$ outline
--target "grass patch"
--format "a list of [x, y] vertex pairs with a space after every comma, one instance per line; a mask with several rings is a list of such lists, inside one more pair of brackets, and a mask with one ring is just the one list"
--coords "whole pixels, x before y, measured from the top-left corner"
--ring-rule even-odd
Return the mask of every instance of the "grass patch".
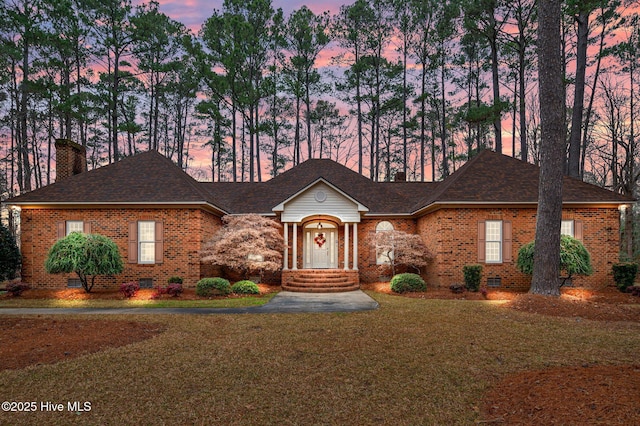
[[273, 292], [258, 296], [249, 296], [218, 299], [196, 300], [180, 300], [179, 298], [169, 299], [147, 300], [130, 300], [132, 299], [118, 300], [98, 299], [90, 300], [38, 299], [6, 298], [0, 301], [0, 309], [3, 308], [195, 308], [234, 308], [256, 306], [262, 305], [268, 303], [277, 293]]
[[[614, 323], [547, 317], [509, 310], [497, 304], [477, 301], [424, 300], [372, 294], [382, 306], [376, 311], [342, 314], [318, 314], [102, 316], [114, 320], [161, 321], [168, 330], [149, 340], [51, 365], [42, 365], [0, 373], [0, 394], [8, 401], [91, 401], [92, 410], [84, 413], [2, 413], [6, 423], [55, 424], [147, 424], [150, 418], [165, 424], [225, 424], [345, 424], [356, 425], [383, 424], [405, 425], [426, 424], [469, 425], [478, 420], [478, 405], [484, 392], [507, 374], [526, 370], [587, 364], [635, 364], [640, 350], [640, 323]], [[69, 316], [79, 322], [85, 317]]]

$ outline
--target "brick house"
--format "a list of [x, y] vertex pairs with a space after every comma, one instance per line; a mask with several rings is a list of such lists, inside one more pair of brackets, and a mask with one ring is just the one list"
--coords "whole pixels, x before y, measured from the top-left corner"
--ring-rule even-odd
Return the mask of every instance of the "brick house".
[[[99, 277], [95, 288], [117, 288], [119, 283], [135, 280], [146, 286], [164, 284], [169, 276], [181, 275], [187, 287], [193, 287], [200, 278], [218, 273], [211, 266], [200, 262], [199, 253], [206, 241], [222, 226], [221, 217], [227, 214], [255, 213], [274, 218], [282, 224], [285, 248], [282, 272], [275, 277], [288, 287], [313, 279], [314, 274], [322, 274], [323, 281], [345, 282], [344, 288], [357, 288], [359, 283], [380, 280], [382, 261], [371, 242], [373, 233], [391, 229], [418, 233], [436, 257], [422, 273], [429, 285], [445, 286], [462, 281], [462, 266], [474, 263], [483, 264], [483, 284], [496, 287], [527, 289], [531, 278], [517, 271], [515, 264], [518, 249], [534, 238], [539, 169], [535, 166], [491, 151], [483, 151], [442, 182], [408, 182], [400, 178], [393, 182], [375, 182], [331, 160], [312, 158], [266, 182], [252, 183], [197, 182], [156, 151], [145, 152], [85, 173], [83, 147], [62, 139], [57, 144], [58, 175], [56, 183], [11, 199], [6, 203], [20, 209], [21, 220], [22, 280], [37, 288], [60, 288], [79, 285], [74, 276], [45, 274], [44, 262], [48, 250], [55, 241], [73, 231], [98, 233], [111, 238], [119, 247], [125, 261], [125, 271], [117, 277]], [[591, 254], [594, 271], [592, 277], [574, 277], [574, 285], [597, 287], [611, 282], [611, 265], [619, 259], [619, 209], [634, 200], [575, 179], [564, 178], [563, 232], [582, 240]]]

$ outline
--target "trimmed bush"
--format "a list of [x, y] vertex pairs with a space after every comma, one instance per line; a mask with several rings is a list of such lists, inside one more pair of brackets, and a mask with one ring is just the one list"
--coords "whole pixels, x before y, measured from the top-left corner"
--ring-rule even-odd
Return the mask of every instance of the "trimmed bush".
[[402, 273], [395, 275], [391, 280], [390, 285], [392, 291], [397, 293], [414, 292], [426, 291], [426, 284], [424, 280], [419, 275], [411, 273]]
[[207, 297], [215, 294], [224, 295], [228, 295], [231, 291], [231, 286], [229, 281], [222, 278], [217, 277], [215, 278], [204, 278], [199, 281], [196, 286], [196, 295], [201, 296]]
[[473, 292], [477, 292], [480, 288], [482, 269], [482, 265], [478, 264], [472, 264], [463, 266], [463, 273], [465, 285], [466, 289]]
[[[562, 235], [560, 241], [560, 255], [559, 274], [565, 272], [570, 277], [577, 275], [591, 275], [593, 272], [590, 255], [588, 251], [580, 241], [572, 237], [566, 235]], [[519, 250], [516, 266], [519, 271], [529, 275], [533, 275], [534, 263], [535, 242], [533, 241], [524, 245]]]
[[634, 285], [635, 278], [637, 274], [638, 270], [638, 265], [635, 263], [628, 262], [626, 263], [619, 263], [612, 266], [613, 277], [617, 287], [621, 292], [626, 292], [630, 287]]
[[124, 283], [120, 285], [120, 291], [124, 296], [126, 298], [130, 298], [136, 295], [140, 288], [138, 283], [136, 282], [127, 282], [129, 283]]
[[20, 266], [21, 262], [21, 256], [14, 237], [6, 227], [0, 224], [0, 282], [7, 280], [11, 280], [16, 277], [16, 273]]
[[165, 295], [167, 291], [167, 289], [166, 287], [158, 286], [156, 288], [155, 286], [155, 291], [152, 295], [151, 298], [155, 300], [160, 299], [164, 293]]
[[57, 241], [50, 249], [45, 264], [45, 269], [47, 273], [55, 274], [76, 272], [81, 281], [82, 286], [88, 294], [94, 286], [96, 275], [117, 275], [123, 271], [124, 265], [117, 246], [110, 238], [97, 234], [88, 234], [73, 232], [67, 236]]
[[179, 297], [183, 292], [183, 288], [181, 283], [172, 283], [167, 286], [166, 291], [167, 294], [173, 297]]
[[242, 280], [244, 281], [239, 281], [234, 284], [231, 288], [232, 292], [238, 294], [260, 294], [259, 287], [254, 282], [247, 280]]
[[177, 276], [173, 276], [168, 279], [168, 284], [174, 284], [172, 283], [179, 284], [183, 284], [183, 280], [182, 277]]
[[6, 287], [6, 291], [12, 295], [14, 297], [18, 297], [25, 291], [31, 288], [30, 287], [30, 286], [26, 284], [17, 282], [19, 283], [12, 283], [7, 285]]

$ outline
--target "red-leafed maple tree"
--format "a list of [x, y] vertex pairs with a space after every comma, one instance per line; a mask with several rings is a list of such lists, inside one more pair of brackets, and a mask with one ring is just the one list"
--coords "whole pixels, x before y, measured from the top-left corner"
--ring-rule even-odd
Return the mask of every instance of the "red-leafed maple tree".
[[390, 230], [376, 232], [370, 243], [376, 248], [376, 256], [385, 260], [384, 265], [390, 266], [392, 271], [392, 275], [396, 275], [396, 267], [401, 265], [413, 268], [420, 274], [420, 268], [427, 266], [429, 261], [433, 258], [433, 254], [426, 246], [419, 235], [406, 233], [407, 232], [396, 230]]
[[205, 246], [201, 254], [201, 261], [229, 268], [241, 272], [245, 277], [253, 273], [258, 273], [261, 277], [266, 272], [275, 272], [282, 268], [284, 242], [281, 232], [281, 225], [271, 219], [255, 214], [245, 214], [247, 215], [223, 216], [223, 226]]

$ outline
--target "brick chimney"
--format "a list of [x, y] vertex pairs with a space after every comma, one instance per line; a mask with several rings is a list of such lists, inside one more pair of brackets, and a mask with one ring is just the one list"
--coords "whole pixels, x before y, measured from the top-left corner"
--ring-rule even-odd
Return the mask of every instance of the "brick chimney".
[[56, 151], [56, 181], [84, 172], [86, 169], [86, 148], [68, 139], [56, 139], [55, 143]]
[[394, 180], [396, 182], [405, 182], [406, 180], [406, 174], [407, 173], [398, 171], [399, 172], [396, 172]]

